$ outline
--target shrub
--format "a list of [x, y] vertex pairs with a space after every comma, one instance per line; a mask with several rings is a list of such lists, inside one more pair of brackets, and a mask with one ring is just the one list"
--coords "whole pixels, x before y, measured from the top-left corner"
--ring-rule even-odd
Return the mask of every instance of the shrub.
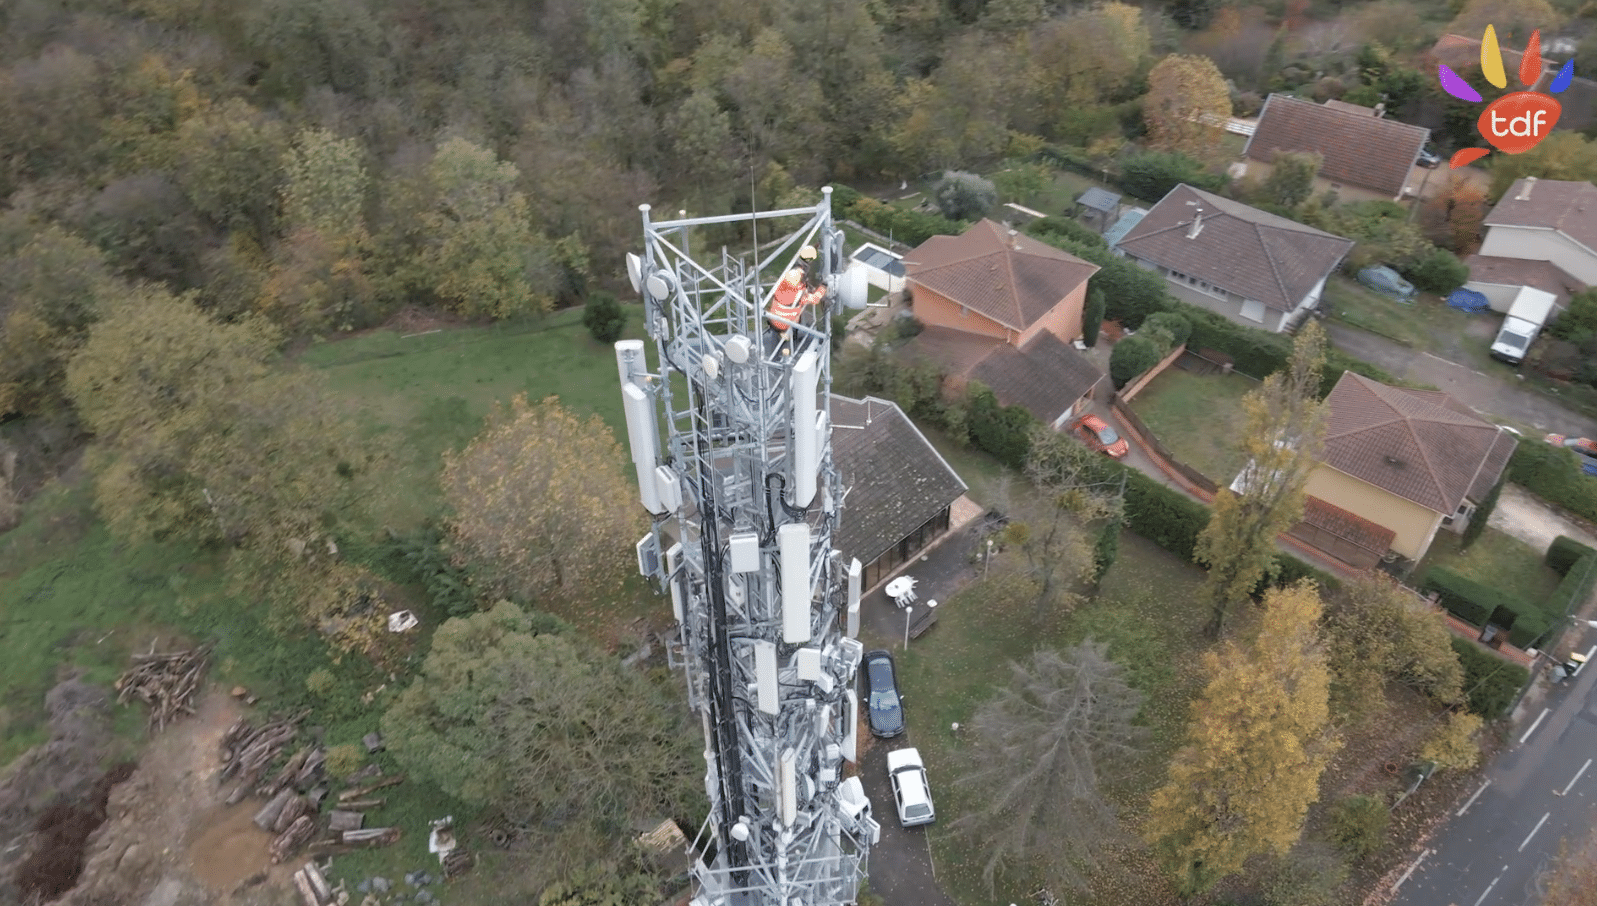
[[1188, 561], [1192, 559], [1197, 538], [1209, 521], [1212, 512], [1208, 507], [1136, 470], [1127, 467], [1127, 480], [1124, 505], [1126, 525], [1131, 531]]
[[1554, 337], [1576, 344], [1584, 342], [1597, 335], [1597, 287], [1578, 293], [1571, 298], [1568, 308], [1549, 325], [1548, 332]]
[[1591, 554], [1576, 561], [1569, 569], [1563, 580], [1544, 604], [1545, 612], [1554, 618], [1559, 618], [1571, 613], [1589, 597], [1593, 588], [1597, 583], [1597, 554]]
[[1331, 838], [1347, 853], [1354, 858], [1363, 858], [1378, 849], [1384, 840], [1391, 813], [1385, 804], [1373, 796], [1355, 795], [1342, 800], [1333, 808], [1331, 818]]
[[1182, 314], [1171, 311], [1165, 311], [1150, 315], [1144, 322], [1142, 330], [1163, 331], [1172, 341], [1166, 351], [1173, 349], [1186, 343], [1192, 332], [1192, 322]]
[[1484, 531], [1497, 504], [1503, 487], [1508, 482], [1505, 474], [1499, 478], [1486, 497], [1471, 515], [1461, 538], [1460, 546], [1462, 550], [1466, 550], [1473, 545]]
[[1117, 558], [1119, 537], [1122, 526], [1119, 520], [1111, 520], [1100, 529], [1094, 548], [1094, 565], [1093, 582], [1100, 582]]
[[940, 212], [950, 220], [973, 220], [982, 217], [996, 205], [998, 200], [998, 191], [993, 182], [975, 174], [961, 171], [948, 171], [933, 189], [932, 196]]
[[1567, 576], [1572, 566], [1582, 558], [1591, 555], [1597, 555], [1597, 550], [1570, 537], [1561, 535], [1554, 539], [1545, 556], [1545, 564], [1561, 575]]
[[625, 316], [621, 305], [613, 293], [600, 290], [590, 294], [585, 304], [582, 322], [595, 340], [604, 343], [613, 343], [620, 338], [625, 327]]
[[1420, 756], [1421, 760], [1433, 762], [1440, 769], [1469, 770], [1479, 762], [1480, 748], [1475, 737], [1482, 725], [1482, 719], [1479, 715], [1467, 712], [1453, 712], [1446, 723], [1436, 728], [1421, 749]]
[[967, 224], [935, 215], [902, 209], [867, 197], [861, 197], [843, 212], [845, 216], [876, 232], [892, 236], [896, 240], [912, 246], [918, 245], [934, 235], [956, 235], [965, 231]]
[[1329, 592], [1341, 587], [1341, 581], [1334, 576], [1309, 564], [1295, 556], [1282, 552], [1275, 554], [1273, 565], [1259, 585], [1253, 592], [1253, 596], [1258, 597], [1270, 588], [1278, 588], [1290, 586], [1304, 579], [1312, 579], [1323, 592]]
[[1469, 269], [1454, 254], [1443, 249], [1434, 247], [1409, 260], [1398, 270], [1420, 290], [1440, 294], [1446, 294], [1463, 285], [1469, 278]]
[[1114, 386], [1118, 390], [1153, 367], [1163, 358], [1164, 354], [1158, 342], [1146, 336], [1138, 335], [1121, 340], [1113, 349], [1110, 360], [1110, 373]]
[[332, 778], [341, 779], [359, 771], [366, 761], [366, 756], [356, 744], [348, 743], [330, 747], [326, 752], [324, 765], [327, 773]]
[[974, 445], [992, 455], [1003, 464], [1017, 470], [1023, 468], [1030, 449], [1030, 434], [1037, 421], [1026, 409], [1016, 406], [1000, 406], [991, 390], [973, 382], [968, 393], [967, 416], [971, 440]]
[[1528, 680], [1529, 674], [1525, 668], [1487, 653], [1469, 641], [1455, 637], [1451, 642], [1464, 670], [1464, 687], [1468, 695], [1469, 710], [1488, 721], [1497, 719], [1513, 704], [1520, 690]]
[[1597, 521], [1597, 481], [1588, 480], [1580, 471], [1575, 452], [1539, 442], [1519, 443], [1510, 461], [1509, 470], [1510, 480], [1543, 499], [1556, 504], [1585, 519]]
[[1184, 183], [1206, 191], [1217, 192], [1224, 188], [1228, 180], [1224, 177], [1208, 173], [1202, 163], [1180, 153], [1146, 152], [1128, 157], [1121, 163], [1119, 183], [1127, 192], [1146, 201], [1157, 202], [1178, 185]]
[[1500, 608], [1512, 612], [1515, 602], [1498, 590], [1474, 581], [1452, 570], [1442, 567], [1436, 567], [1427, 572], [1421, 590], [1439, 592], [1441, 605], [1464, 621], [1476, 626], [1484, 626]]
[[1100, 288], [1090, 286], [1087, 294], [1087, 298], [1083, 316], [1083, 344], [1090, 348], [1095, 347], [1105, 315], [1106, 307], [1104, 294]]
[[1058, 238], [1081, 244], [1091, 248], [1107, 249], [1107, 244], [1102, 236], [1093, 230], [1069, 218], [1050, 216], [1033, 222], [1026, 227], [1028, 235], [1051, 244]]

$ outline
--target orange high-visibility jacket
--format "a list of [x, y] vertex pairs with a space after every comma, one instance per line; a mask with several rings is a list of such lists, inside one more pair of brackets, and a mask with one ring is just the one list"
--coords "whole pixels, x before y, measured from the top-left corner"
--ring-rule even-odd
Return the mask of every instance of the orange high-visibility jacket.
[[772, 327], [784, 333], [789, 325], [775, 319], [780, 318], [797, 323], [804, 305], [818, 304], [826, 295], [826, 287], [822, 286], [806, 293], [804, 289], [805, 272], [799, 268], [793, 268], [786, 273], [776, 287], [768, 310], [769, 320]]

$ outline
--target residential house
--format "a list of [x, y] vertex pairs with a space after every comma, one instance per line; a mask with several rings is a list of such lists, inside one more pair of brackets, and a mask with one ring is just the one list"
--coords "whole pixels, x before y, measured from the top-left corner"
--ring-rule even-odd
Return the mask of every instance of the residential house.
[[1427, 172], [1415, 164], [1430, 134], [1429, 130], [1376, 115], [1376, 110], [1349, 104], [1323, 105], [1281, 94], [1272, 94], [1266, 99], [1255, 130], [1244, 148], [1240, 174], [1262, 179], [1268, 178], [1277, 154], [1295, 152], [1318, 153], [1322, 158], [1321, 170], [1315, 181], [1315, 192], [1335, 191], [1341, 200], [1399, 200], [1418, 193]]
[[835, 547], [847, 558], [858, 558], [864, 566], [864, 588], [870, 588], [950, 531], [952, 504], [966, 492], [966, 485], [895, 403], [871, 397], [859, 400], [833, 394], [829, 399], [833, 458], [845, 491], [845, 515], [834, 538]]
[[1293, 329], [1318, 303], [1327, 280], [1355, 244], [1348, 240], [1183, 184], [1173, 189], [1115, 245], [1115, 252], [1166, 278], [1175, 296], [1249, 326], [1277, 332]]
[[[1583, 181], [1538, 180], [1535, 176], [1517, 179], [1482, 223], [1487, 231], [1479, 253], [1470, 261], [1472, 284], [1491, 284], [1524, 277], [1517, 285], [1527, 285], [1567, 298], [1567, 293], [1597, 284], [1597, 185]], [[1559, 273], [1549, 272], [1548, 265]]]
[[924, 328], [903, 350], [906, 356], [935, 364], [947, 376], [950, 391], [960, 392], [972, 380], [988, 385], [1002, 404], [1024, 406], [1043, 423], [1058, 426], [1082, 409], [1106, 377], [1072, 345], [1081, 335], [1087, 282], [1099, 267], [989, 220], [982, 220], [960, 236], [933, 236], [905, 256], [912, 312]]
[[1328, 417], [1324, 452], [1306, 484], [1308, 498], [1304, 520], [1291, 534], [1354, 565], [1367, 566], [1378, 558], [1420, 561], [1441, 529], [1461, 532], [1477, 506], [1500, 479], [1518, 440], [1512, 435], [1442, 392], [1409, 390], [1389, 386], [1347, 371], [1327, 398]]
[[[1597, 81], [1577, 75], [1565, 91], [1555, 96], [1563, 110], [1554, 129], [1580, 131], [1597, 123]], [[1480, 66], [1481, 39], [1449, 34], [1442, 36], [1430, 50], [1428, 71], [1434, 73], [1438, 64], [1444, 64], [1458, 72]], [[1498, 32], [1499, 47], [1511, 90], [1526, 90], [1519, 78], [1523, 53], [1510, 47], [1523, 47], [1527, 36], [1511, 36]], [[1543, 67], [1533, 89], [1544, 92], [1569, 54], [1568, 41], [1560, 48], [1558, 39], [1548, 39], [1545, 35], [1542, 49]]]

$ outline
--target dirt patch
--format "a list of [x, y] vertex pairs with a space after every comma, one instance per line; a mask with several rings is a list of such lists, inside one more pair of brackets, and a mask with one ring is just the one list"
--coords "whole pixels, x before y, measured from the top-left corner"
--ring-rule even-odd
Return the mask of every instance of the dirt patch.
[[48, 809], [36, 822], [33, 852], [17, 870], [17, 885], [25, 895], [46, 902], [56, 899], [76, 885], [83, 870], [86, 844], [91, 834], [104, 823], [110, 790], [133, 775], [134, 765], [130, 762], [123, 762], [113, 767], [98, 781], [84, 803], [60, 802]]
[[266, 871], [270, 868], [269, 844], [272, 837], [253, 823], [253, 816], [260, 806], [260, 802], [250, 799], [233, 806], [220, 808], [198, 823], [200, 829], [187, 851], [195, 878], [211, 890], [219, 892], [232, 891], [260, 872]]
[[1565, 535], [1597, 548], [1597, 534], [1581, 523], [1562, 514], [1554, 508], [1515, 485], [1507, 484], [1503, 489], [1497, 504], [1488, 521], [1488, 526], [1527, 543], [1540, 552], [1545, 552], [1558, 535]]

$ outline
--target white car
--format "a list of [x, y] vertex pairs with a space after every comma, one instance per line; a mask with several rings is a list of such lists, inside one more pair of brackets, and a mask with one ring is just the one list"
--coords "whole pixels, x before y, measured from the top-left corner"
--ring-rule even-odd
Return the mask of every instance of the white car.
[[936, 819], [924, 765], [916, 748], [906, 748], [887, 753], [887, 764], [901, 826], [908, 827], [930, 824]]

